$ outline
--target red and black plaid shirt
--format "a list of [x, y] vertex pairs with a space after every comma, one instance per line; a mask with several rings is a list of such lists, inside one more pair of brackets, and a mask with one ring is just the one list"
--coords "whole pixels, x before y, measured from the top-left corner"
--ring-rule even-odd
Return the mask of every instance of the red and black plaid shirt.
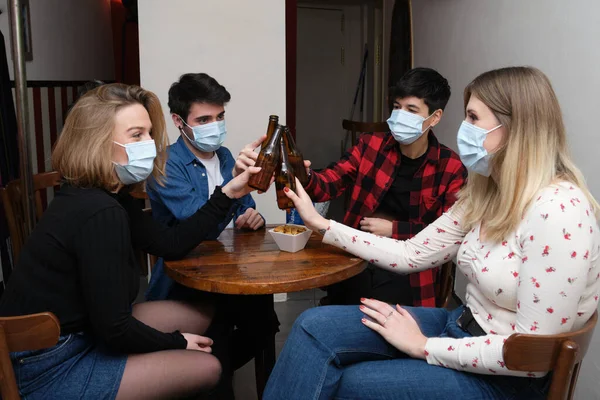
[[[351, 197], [343, 223], [359, 230], [361, 218], [371, 216], [377, 209], [393, 181], [401, 160], [400, 148], [393, 136], [388, 132], [362, 134], [357, 145], [352, 148], [338, 161], [320, 172], [313, 172], [305, 190], [315, 202], [323, 202], [339, 197], [347, 189], [351, 190]], [[456, 153], [447, 147], [440, 144], [434, 134], [430, 132], [426, 160], [413, 177], [413, 181], [418, 181], [421, 185], [414, 185], [410, 194], [409, 221], [393, 221], [393, 238], [403, 240], [411, 238], [449, 209], [456, 200], [455, 196], [466, 180], [467, 172]], [[435, 307], [435, 285], [437, 274], [437, 268], [409, 275], [414, 306], [422, 306]]]

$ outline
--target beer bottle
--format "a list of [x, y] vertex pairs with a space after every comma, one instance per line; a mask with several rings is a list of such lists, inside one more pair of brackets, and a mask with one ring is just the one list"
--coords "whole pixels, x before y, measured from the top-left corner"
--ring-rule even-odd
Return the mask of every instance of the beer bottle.
[[299, 180], [302, 185], [305, 186], [308, 184], [308, 176], [306, 172], [306, 168], [304, 165], [304, 159], [302, 153], [298, 149], [291, 134], [289, 127], [285, 126], [284, 131], [284, 136], [283, 136], [285, 143], [288, 156], [289, 162], [292, 166], [295, 175]]
[[283, 127], [278, 124], [275, 130], [268, 142], [262, 147], [254, 166], [263, 168], [258, 173], [250, 176], [248, 183], [249, 186], [260, 191], [267, 191], [273, 174], [277, 168], [280, 161], [280, 148], [281, 136], [283, 132]]
[[269, 141], [273, 134], [278, 124], [279, 118], [277, 115], [270, 115], [269, 117], [269, 121], [267, 131], [266, 133], [267, 137], [263, 143], [265, 144], [261, 147], [261, 148], [265, 146]]
[[278, 169], [275, 180], [277, 200], [278, 207], [283, 210], [294, 208], [294, 203], [286, 195], [283, 188], [287, 187], [293, 191], [296, 190], [294, 170], [289, 162], [288, 153], [283, 140], [281, 140], [280, 143], [281, 163]]

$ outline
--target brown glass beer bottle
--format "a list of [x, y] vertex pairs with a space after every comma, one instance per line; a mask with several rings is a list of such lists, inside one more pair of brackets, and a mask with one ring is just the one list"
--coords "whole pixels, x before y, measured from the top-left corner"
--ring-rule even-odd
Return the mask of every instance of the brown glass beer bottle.
[[278, 124], [279, 118], [277, 115], [271, 115], [269, 116], [269, 120], [268, 127], [266, 133], [267, 136], [264, 142], [263, 141], [264, 145], [261, 148], [266, 146], [267, 142], [268, 143], [272, 136]]
[[284, 142], [287, 151], [289, 162], [292, 166], [295, 175], [299, 180], [302, 185], [305, 186], [308, 184], [308, 177], [304, 163], [304, 159], [302, 153], [298, 149], [291, 134], [289, 127], [285, 126], [284, 129]]
[[283, 210], [289, 209], [294, 207], [292, 200], [287, 197], [283, 189], [287, 187], [295, 192], [296, 188], [295, 176], [293, 168], [289, 162], [288, 154], [284, 143], [285, 139], [280, 142], [281, 163], [278, 169], [275, 180], [277, 200], [278, 207]]
[[255, 164], [256, 167], [261, 167], [261, 171], [251, 176], [248, 182], [249, 186], [260, 191], [267, 191], [271, 181], [271, 179], [279, 164], [280, 160], [280, 145], [283, 128], [281, 125], [277, 125], [276, 129], [270, 139], [261, 150]]

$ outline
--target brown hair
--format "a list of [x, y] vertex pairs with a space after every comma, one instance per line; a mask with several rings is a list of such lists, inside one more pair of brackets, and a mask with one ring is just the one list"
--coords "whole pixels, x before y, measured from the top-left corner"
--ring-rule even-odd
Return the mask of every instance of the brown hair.
[[568, 181], [578, 186], [586, 195], [593, 209], [598, 213], [598, 204], [587, 188], [582, 174], [572, 161], [569, 151], [560, 105], [548, 78], [539, 69], [528, 67], [509, 67], [486, 72], [480, 75], [465, 88], [464, 95], [465, 110], [471, 96], [475, 96], [490, 108], [507, 132], [498, 149], [490, 160], [491, 178], [476, 174], [469, 174], [467, 185], [460, 191], [458, 204], [464, 206], [464, 225], [469, 229], [485, 220], [486, 239], [499, 242], [516, 229], [537, 192], [558, 181]]
[[152, 137], [155, 142], [157, 153], [152, 174], [159, 184], [165, 175], [166, 149], [168, 142], [164, 118], [160, 102], [155, 94], [140, 87], [116, 83], [104, 85], [90, 91], [78, 100], [68, 114], [63, 128], [52, 154], [52, 165], [61, 175], [66, 182], [74, 186], [87, 188], [96, 187], [111, 191], [116, 189], [120, 182], [116, 176], [112, 160], [113, 144], [113, 135], [116, 113], [123, 108], [135, 104], [141, 104], [148, 112], [152, 125]]

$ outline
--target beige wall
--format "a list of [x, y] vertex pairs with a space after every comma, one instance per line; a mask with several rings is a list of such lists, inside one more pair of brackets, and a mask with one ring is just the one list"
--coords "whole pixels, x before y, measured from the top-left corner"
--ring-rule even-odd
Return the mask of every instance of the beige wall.
[[[172, 124], [167, 105], [169, 87], [181, 74], [191, 72], [205, 72], [214, 77], [230, 91], [232, 99], [226, 109], [226, 119], [228, 134], [225, 144], [235, 156], [244, 145], [265, 133], [269, 114], [279, 114], [281, 122], [285, 124], [285, 18], [284, 0], [270, 0], [243, 1], [235, 0], [145, 0], [139, 2], [139, 20], [141, 85], [159, 95], [164, 109], [171, 141], [176, 140], [179, 134]], [[268, 193], [261, 195], [253, 194], [259, 210], [266, 218], [268, 223], [284, 222], [284, 213], [277, 209], [273, 187]]]
[[[89, 80], [93, 79], [114, 80], [114, 64], [112, 36], [110, 0], [30, 0], [33, 61], [26, 63], [27, 80]], [[7, 0], [0, 0], [0, 30], [4, 36], [10, 76], [13, 80], [12, 56], [11, 51]]]
[[[440, 127], [436, 130], [442, 142], [456, 149], [456, 133], [463, 115], [462, 91], [468, 82], [484, 71], [509, 65], [531, 65], [539, 68], [548, 75], [554, 86], [563, 110], [572, 152], [577, 163], [582, 170], [594, 195], [600, 199], [600, 186], [598, 148], [600, 142], [595, 119], [598, 113], [600, 82], [600, 54], [597, 44], [600, 33], [600, 3], [596, 0], [580, 0], [574, 3], [561, 0], [455, 0], [451, 1], [431, 0], [413, 0], [415, 66], [431, 66], [448, 78], [454, 92]], [[597, 329], [579, 378], [577, 399], [600, 399], [600, 329]]]

